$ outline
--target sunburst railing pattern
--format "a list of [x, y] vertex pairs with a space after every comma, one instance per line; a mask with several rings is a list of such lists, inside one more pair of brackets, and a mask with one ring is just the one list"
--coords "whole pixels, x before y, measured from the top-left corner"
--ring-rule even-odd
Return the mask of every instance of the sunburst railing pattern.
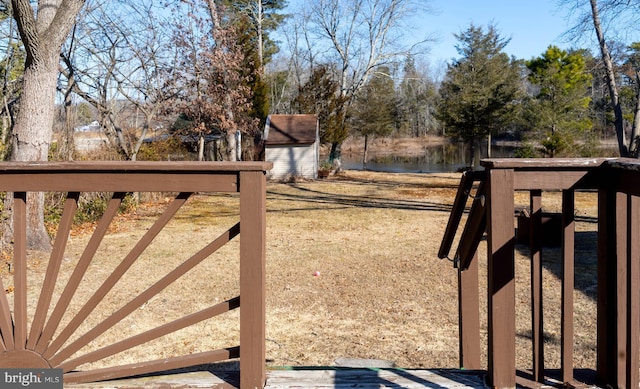
[[[0, 294], [0, 368], [63, 368], [65, 383], [99, 381], [204, 364], [236, 358], [240, 358], [240, 385], [244, 388], [263, 387], [265, 380], [265, 208], [266, 189], [265, 172], [271, 164], [262, 162], [224, 163], [71, 162], [67, 163], [0, 163], [0, 191], [11, 194], [14, 232], [13, 263], [13, 302], [7, 293]], [[86, 319], [123, 278], [193, 194], [202, 192], [239, 192], [239, 220], [142, 291], [125, 299], [113, 311], [87, 327]], [[156, 326], [107, 344], [93, 345], [100, 336], [110, 330], [239, 235], [243, 231], [239, 244], [239, 295], [165, 322], [159, 317]], [[69, 309], [80, 285], [85, 278], [125, 196], [128, 192], [170, 192], [177, 193], [163, 212], [137, 241], [120, 262], [79, 308]], [[240, 307], [239, 344], [212, 350], [111, 366], [91, 367], [95, 363]], [[30, 192], [63, 192], [66, 198], [44, 278], [41, 283], [28, 282], [27, 239], [28, 201]], [[90, 237], [70, 275], [61, 275], [73, 221], [81, 192], [104, 192], [113, 193], [106, 209]], [[30, 295], [38, 296], [35, 308], [29, 307]], [[0, 290], [6, 290], [0, 277]], [[35, 287], [40, 287], [39, 293], [30, 291]]]

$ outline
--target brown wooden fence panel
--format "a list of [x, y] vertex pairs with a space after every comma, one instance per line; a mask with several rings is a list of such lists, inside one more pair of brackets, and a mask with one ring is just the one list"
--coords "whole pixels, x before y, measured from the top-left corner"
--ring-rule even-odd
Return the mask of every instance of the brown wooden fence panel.
[[[516, 384], [515, 356], [514, 231], [514, 191], [529, 190], [531, 216], [529, 221], [531, 265], [531, 297], [533, 355], [532, 368], [534, 381], [545, 383], [541, 242], [542, 191], [562, 191], [561, 340], [561, 380], [568, 385], [574, 385], [574, 312], [573, 301], [575, 270], [575, 190], [598, 190], [598, 204], [597, 347], [596, 376], [598, 385], [609, 387], [637, 387], [639, 383], [640, 343], [640, 218], [640, 162], [630, 159], [555, 159], [551, 160], [490, 159], [481, 161], [487, 174], [486, 207], [482, 207], [480, 214], [486, 214], [488, 253], [488, 377], [492, 388], [513, 388]], [[473, 284], [461, 273], [460, 280], [461, 291]], [[477, 247], [466, 237], [459, 247], [467, 246], [474, 252]], [[467, 303], [460, 301], [461, 321], [466, 317]], [[470, 314], [472, 322], [459, 324], [466, 329], [475, 328], [475, 318]], [[470, 333], [461, 333], [461, 342], [468, 343]], [[445, 243], [449, 244], [452, 234], [448, 227]], [[461, 299], [476, 300], [461, 292]], [[451, 215], [460, 213], [460, 209], [455, 207]], [[462, 189], [470, 184], [464, 181], [460, 183]], [[467, 350], [461, 346], [461, 358]], [[480, 215], [469, 219], [481, 220]], [[479, 224], [478, 231], [485, 227]], [[473, 269], [469, 276], [473, 278]]]
[[[65, 382], [84, 382], [117, 378], [211, 363], [236, 358], [240, 359], [240, 388], [255, 388], [265, 386], [265, 326], [266, 172], [272, 164], [263, 162], [221, 163], [74, 162], [70, 163], [0, 163], [0, 189], [13, 195], [14, 250], [13, 267], [14, 300], [12, 308], [6, 294], [0, 295], [0, 367], [63, 368]], [[239, 192], [239, 221], [170, 270], [142, 291], [118, 302], [120, 306], [87, 329], [85, 320], [128, 273], [183, 206], [197, 192]], [[115, 342], [85, 351], [87, 347], [124, 320], [239, 235], [240, 241], [238, 256], [240, 295], [195, 312], [185, 312], [182, 316], [165, 323], [159, 316], [156, 326]], [[96, 285], [89, 298], [76, 310], [70, 310], [71, 304], [127, 193], [141, 191], [177, 192], [174, 198], [101, 284]], [[240, 309], [240, 345], [186, 355], [176, 355], [160, 359], [144, 360], [125, 365], [79, 369], [235, 309]], [[29, 283], [26, 244], [27, 218], [27, 202], [31, 200], [31, 192], [60, 191], [66, 198], [42, 285], [32, 294]], [[104, 212], [72, 270], [65, 275], [66, 283], [60, 284], [62, 264], [81, 192], [113, 192]], [[39, 296], [33, 307], [29, 307], [28, 295]], [[57, 288], [61, 290], [57, 300], [52, 299]], [[6, 288], [0, 279], [0, 288]], [[28, 314], [33, 308], [33, 318]]]

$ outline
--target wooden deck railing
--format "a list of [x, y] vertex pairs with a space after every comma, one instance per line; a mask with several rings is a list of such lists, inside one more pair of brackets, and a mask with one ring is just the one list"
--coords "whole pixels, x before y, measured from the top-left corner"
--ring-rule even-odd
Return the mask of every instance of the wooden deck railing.
[[[235, 358], [240, 360], [240, 387], [245, 388], [263, 388], [265, 381], [265, 243], [266, 186], [265, 173], [272, 164], [263, 162], [215, 163], [76, 162], [72, 163], [0, 163], [0, 191], [13, 193], [14, 256], [13, 261], [13, 306], [4, 292], [0, 297], [0, 368], [60, 368], [64, 370], [65, 383], [105, 380], [210, 363]], [[239, 220], [227, 230], [177, 266], [143, 292], [132, 296], [102, 321], [88, 330], [82, 326], [87, 316], [126, 273], [186, 201], [196, 192], [239, 192]], [[83, 348], [146, 303], [237, 235], [241, 235], [239, 247], [239, 296], [165, 323], [162, 317], [157, 318], [157, 327], [85, 353]], [[125, 195], [130, 192], [174, 192], [178, 193], [164, 212], [146, 232], [101, 285], [95, 285], [95, 294], [76, 312], [71, 314], [68, 308]], [[239, 345], [194, 354], [139, 361], [130, 364], [83, 370], [77, 368], [83, 364], [98, 361], [236, 308], [240, 308]], [[36, 283], [29, 283], [26, 243], [27, 208], [27, 192], [63, 192], [66, 197], [62, 218], [57, 231], [42, 287], [35, 293], [30, 292]], [[59, 275], [80, 192], [108, 192], [114, 194], [71, 275]], [[36, 309], [28, 308], [29, 296], [39, 296]], [[51, 300], [56, 287], [63, 289], [56, 302]]]
[[516, 386], [516, 323], [515, 276], [514, 191], [526, 191], [530, 193], [531, 304], [533, 355], [532, 373], [536, 381], [545, 382], [542, 302], [541, 221], [541, 200], [543, 191], [562, 191], [561, 296], [561, 381], [568, 385], [574, 384], [574, 317], [573, 304], [574, 276], [575, 191], [586, 189], [598, 191], [597, 302], [597, 331], [596, 370], [597, 384], [603, 387], [624, 388], [639, 388], [640, 287], [640, 161], [627, 159], [494, 159], [482, 161], [485, 172], [464, 175], [439, 254], [441, 258], [448, 257], [458, 223], [474, 181], [482, 182], [476, 190], [472, 207], [455, 257], [460, 269], [460, 337], [461, 367], [480, 368], [478, 281], [476, 250], [481, 237], [486, 229], [487, 249], [487, 283], [488, 375], [492, 386], [498, 388], [512, 388]]

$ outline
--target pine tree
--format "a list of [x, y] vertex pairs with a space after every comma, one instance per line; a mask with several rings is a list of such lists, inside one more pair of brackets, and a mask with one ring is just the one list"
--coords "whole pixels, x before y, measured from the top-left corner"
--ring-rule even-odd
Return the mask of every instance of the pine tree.
[[512, 118], [521, 90], [521, 79], [519, 69], [515, 61], [502, 51], [509, 41], [500, 37], [494, 26], [489, 26], [487, 30], [471, 25], [468, 29], [456, 35], [460, 45], [455, 47], [462, 57], [448, 66], [446, 75], [440, 89], [442, 99], [437, 108], [437, 118], [446, 126], [446, 135], [469, 144], [472, 166], [476, 166], [480, 156], [480, 142], [493, 132], [498, 130]]
[[586, 70], [584, 57], [578, 52], [570, 53], [554, 46], [550, 46], [542, 56], [531, 60], [526, 63], [527, 67], [530, 71], [529, 80], [533, 85], [538, 87], [539, 91], [531, 103], [530, 109], [533, 113], [531, 117], [536, 128], [536, 134], [542, 137], [541, 142], [547, 154], [552, 157], [566, 149], [571, 148], [575, 139], [584, 135], [592, 127], [589, 115], [591, 76]]
[[286, 6], [286, 0], [226, 0], [222, 3], [227, 7], [227, 11], [238, 33], [238, 44], [242, 49], [244, 57], [244, 73], [245, 85], [252, 90], [253, 96], [251, 114], [260, 120], [261, 126], [263, 125], [269, 112], [269, 91], [265, 76], [265, 66], [278, 51], [276, 43], [270, 38], [269, 33], [277, 29], [284, 19], [284, 15], [280, 13]]

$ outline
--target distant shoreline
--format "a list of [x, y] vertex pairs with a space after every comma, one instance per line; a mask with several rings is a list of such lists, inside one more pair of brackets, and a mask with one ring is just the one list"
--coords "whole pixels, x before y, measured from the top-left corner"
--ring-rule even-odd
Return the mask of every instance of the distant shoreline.
[[[413, 156], [424, 155], [426, 148], [451, 144], [450, 138], [441, 136], [426, 136], [422, 137], [396, 137], [375, 138], [369, 140], [368, 150], [368, 154], [377, 156], [384, 155]], [[344, 141], [341, 150], [342, 155], [359, 156], [363, 154], [364, 148], [364, 138], [351, 136]], [[492, 146], [514, 147], [515, 148], [522, 146], [525, 142], [514, 140], [504, 140], [501, 139], [492, 141]], [[617, 141], [615, 138], [599, 139], [599, 144], [604, 148], [617, 149]], [[320, 152], [322, 156], [327, 156], [329, 152], [328, 146], [323, 146]]]

